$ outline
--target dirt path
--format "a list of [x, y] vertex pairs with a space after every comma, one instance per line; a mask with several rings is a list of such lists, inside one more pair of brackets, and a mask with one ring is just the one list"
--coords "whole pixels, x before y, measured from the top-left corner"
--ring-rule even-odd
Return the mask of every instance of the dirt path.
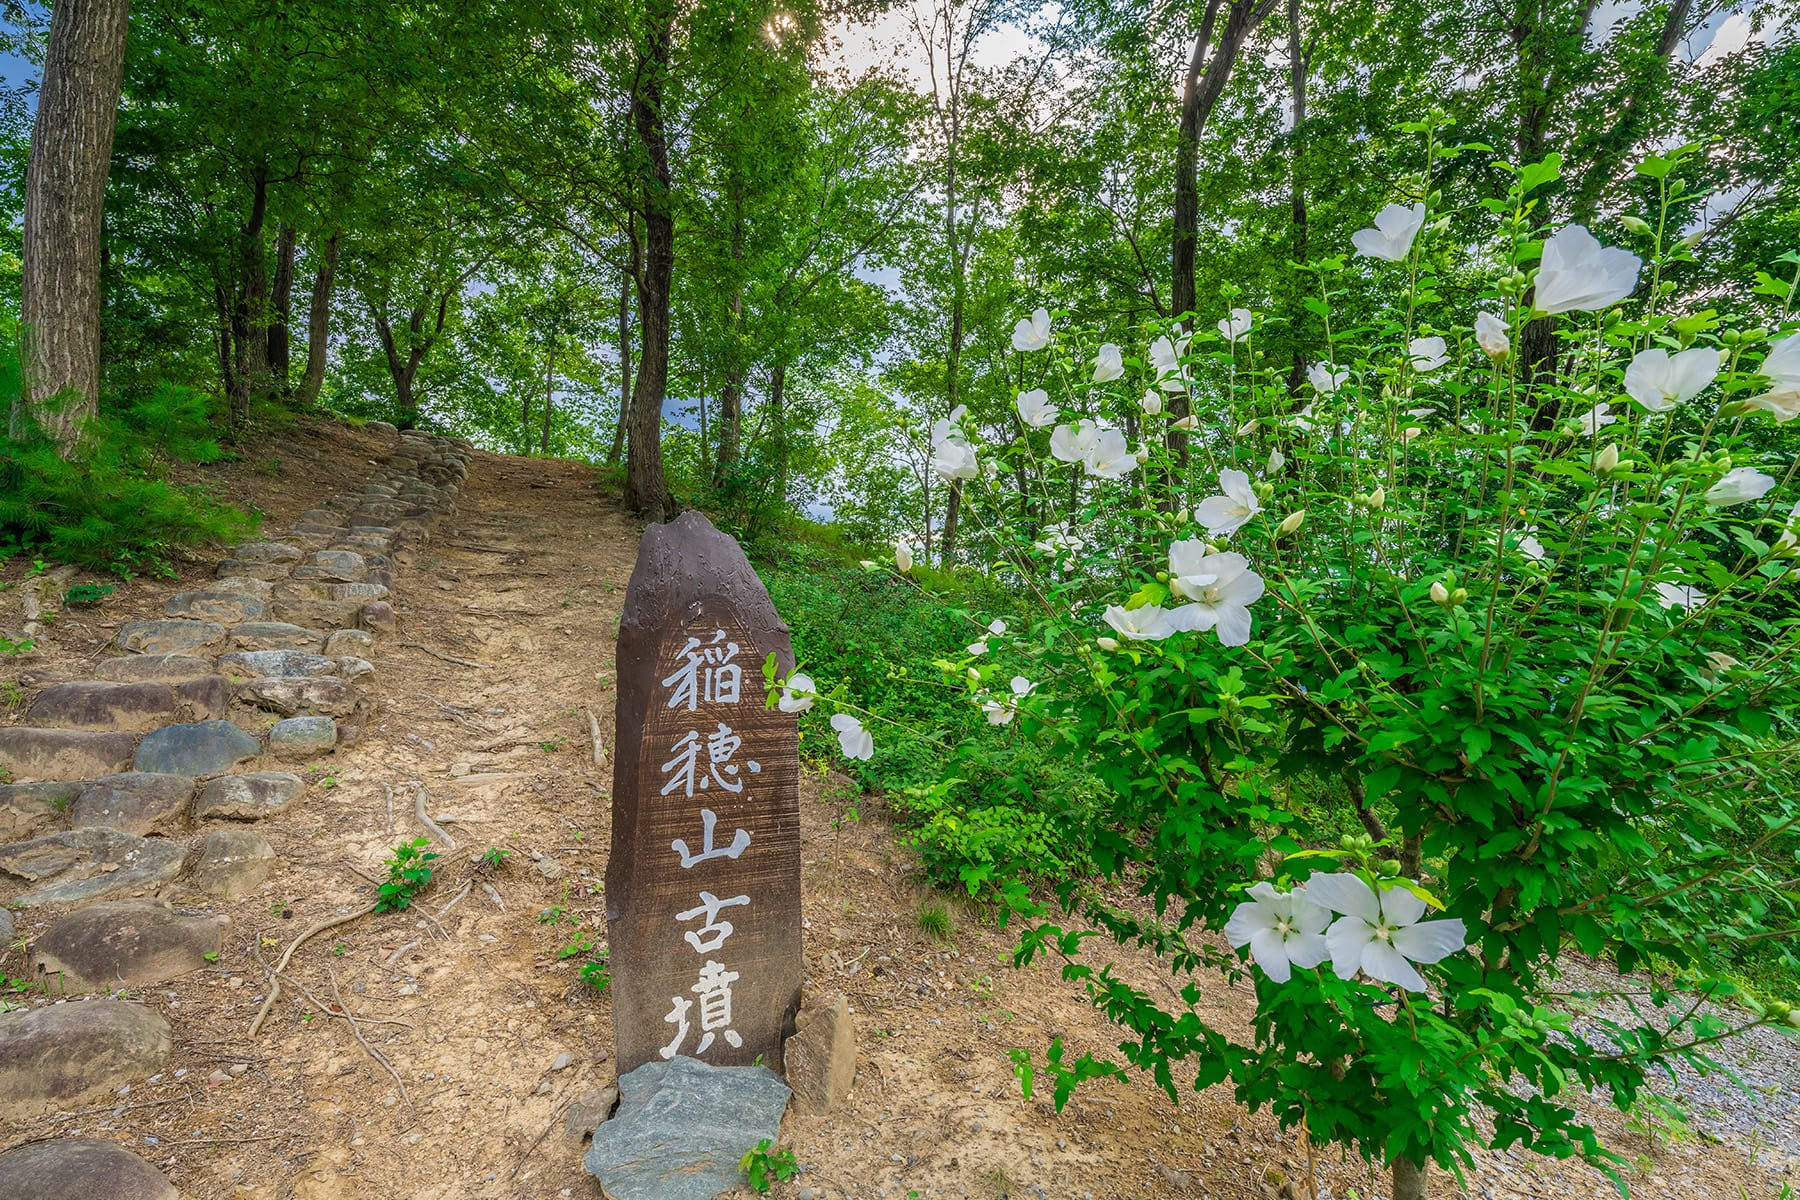
[[[581, 1169], [582, 1139], [564, 1128], [568, 1106], [613, 1082], [609, 1004], [578, 972], [605, 938], [601, 885], [609, 827], [610, 765], [595, 765], [589, 714], [611, 748], [613, 647], [637, 534], [582, 465], [475, 454], [457, 507], [394, 586], [401, 631], [377, 646], [378, 697], [355, 742], [310, 765], [305, 803], [258, 827], [282, 858], [271, 882], [244, 900], [213, 906], [233, 918], [226, 949], [213, 966], [138, 995], [175, 1025], [178, 1045], [165, 1071], [106, 1105], [0, 1126], [0, 1148], [74, 1133], [123, 1143], [163, 1170], [189, 1198], [596, 1197], [599, 1188]], [[847, 819], [847, 781], [812, 768], [803, 783], [804, 927], [810, 985], [847, 994], [858, 1014], [858, 1076], [850, 1105], [826, 1118], [789, 1117], [783, 1136], [807, 1171], [774, 1194], [793, 1198], [1037, 1197], [1115, 1200], [1192, 1195], [1253, 1199], [1306, 1196], [1306, 1150], [1216, 1091], [1174, 1106], [1147, 1085], [1091, 1084], [1059, 1115], [1043, 1096], [1022, 1100], [1007, 1052], [1065, 1036], [1072, 1055], [1111, 1052], [1116, 1034], [1050, 966], [1019, 973], [1008, 965], [1011, 936], [960, 912], [947, 943], [923, 933], [918, 912], [929, 895], [878, 802], [856, 797], [861, 820]], [[365, 906], [395, 844], [427, 835], [414, 810], [417, 792], [457, 846], [414, 909], [355, 920], [307, 942], [290, 971], [306, 990], [285, 989], [256, 1039], [246, 1033], [265, 996], [264, 968], [310, 925]], [[1753, 1162], [1752, 1147], [1628, 1136], [1627, 1153], [1646, 1152], [1633, 1195], [1682, 1199], [1775, 1196], [1792, 1161]], [[1497, 1155], [1463, 1191], [1440, 1179], [1440, 1197], [1608, 1196], [1611, 1185], [1580, 1164], [1529, 1164]], [[1318, 1160], [1319, 1195], [1371, 1197], [1385, 1190], [1364, 1168]], [[1165, 980], [1149, 961], [1124, 961], [1126, 978], [1167, 999]], [[1243, 1021], [1251, 1003], [1245, 990], [1216, 992], [1215, 1019]], [[357, 1033], [392, 1064], [407, 1092], [357, 1042]], [[504, 852], [497, 868], [474, 863], [490, 847]]]

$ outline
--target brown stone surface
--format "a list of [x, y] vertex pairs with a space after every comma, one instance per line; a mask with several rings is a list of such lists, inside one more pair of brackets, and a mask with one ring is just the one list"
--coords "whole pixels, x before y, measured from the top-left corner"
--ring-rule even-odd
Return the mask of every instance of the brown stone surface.
[[24, 1144], [0, 1156], [0, 1200], [92, 1200], [100, 1196], [108, 1200], [179, 1200], [178, 1190], [157, 1169], [129, 1151], [113, 1143], [89, 1138], [58, 1138]]
[[617, 745], [613, 792], [614, 817], [606, 892], [619, 1072], [680, 1053], [717, 1066], [761, 1063], [780, 1070], [783, 1037], [792, 1032], [801, 979], [797, 719], [765, 706], [761, 664], [772, 653], [782, 674], [793, 669], [789, 633], [737, 543], [692, 512], [645, 531], [627, 592], [618, 641]]
[[0, 730], [0, 764], [15, 781], [42, 781], [83, 780], [124, 770], [129, 766], [137, 738], [133, 734], [121, 732], [97, 732], [38, 728], [19, 726]]
[[144, 838], [103, 827], [63, 831], [0, 847], [0, 876], [13, 876], [38, 885], [14, 901], [20, 907], [63, 904], [120, 894], [133, 895], [149, 891], [176, 877], [185, 856], [181, 845], [162, 838]]
[[172, 1046], [170, 1027], [159, 1015], [137, 1004], [115, 1000], [92, 1000], [26, 1009], [0, 1014], [0, 1119], [19, 1119], [59, 1107], [76, 1107], [80, 1100], [138, 1081], [157, 1071], [168, 1059]]
[[248, 830], [229, 828], [211, 830], [194, 855], [188, 874], [188, 881], [196, 890], [227, 899], [235, 899], [259, 888], [272, 872], [276, 856], [266, 838]]
[[382, 634], [393, 633], [397, 628], [397, 617], [391, 604], [383, 599], [362, 604], [359, 609], [358, 623], [361, 628], [372, 633]]
[[176, 695], [185, 711], [185, 720], [193, 722], [227, 718], [236, 687], [229, 678], [221, 675], [208, 675], [175, 684]]
[[231, 645], [234, 652], [288, 649], [316, 653], [323, 647], [324, 633], [285, 622], [273, 621], [269, 622], [251, 622], [236, 627], [231, 634]]
[[44, 830], [62, 824], [84, 787], [80, 781], [64, 781], [0, 786], [0, 843], [20, 840], [31, 837]]
[[184, 682], [210, 675], [213, 669], [211, 659], [182, 653], [132, 654], [100, 661], [95, 668], [95, 674], [102, 680], [126, 682], [143, 681]]
[[176, 699], [170, 685], [163, 682], [119, 682], [84, 681], [55, 684], [39, 693], [27, 713], [27, 722], [41, 727], [106, 731], [146, 732], [175, 719]]
[[132, 621], [121, 627], [115, 639], [118, 648], [131, 653], [160, 654], [188, 652], [199, 654], [214, 652], [224, 645], [226, 628], [216, 622], [181, 619]]
[[856, 1059], [853, 1019], [847, 999], [840, 994], [814, 998], [810, 996], [796, 1017], [796, 1032], [785, 1044], [785, 1077], [801, 1110], [816, 1115], [830, 1112], [847, 1098], [855, 1077]]
[[186, 815], [195, 789], [195, 779], [184, 775], [142, 772], [127, 772], [96, 779], [86, 786], [73, 807], [70, 824], [74, 828], [105, 827], [140, 836], [179, 823]]
[[207, 954], [218, 956], [230, 918], [217, 915], [183, 915], [164, 905], [140, 900], [90, 904], [62, 918], [32, 942], [32, 957], [39, 978], [54, 991], [99, 991], [152, 986], [205, 967]]

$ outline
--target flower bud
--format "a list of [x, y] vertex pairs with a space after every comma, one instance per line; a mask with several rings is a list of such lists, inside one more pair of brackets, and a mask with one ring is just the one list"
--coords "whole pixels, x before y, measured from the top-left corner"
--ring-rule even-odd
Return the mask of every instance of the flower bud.
[[1198, 422], [1197, 416], [1190, 414], [1173, 422], [1172, 426], [1177, 429], [1190, 430], [1197, 428]]
[[1156, 574], [1156, 578], [1158, 582], [1165, 583], [1169, 582], [1170, 576], [1167, 571], [1158, 571]]
[[1450, 596], [1450, 601], [1452, 606], [1459, 606], [1465, 603], [1468, 598], [1468, 593], [1466, 589], [1459, 587], [1452, 592]]
[[1254, 418], [1239, 426], [1236, 431], [1236, 436], [1243, 437], [1255, 432], [1259, 427], [1260, 423], [1258, 418]]
[[1251, 490], [1259, 500], [1266, 501], [1272, 496], [1274, 488], [1272, 483], [1264, 481], [1252, 484]]
[[896, 544], [895, 551], [896, 569], [903, 574], [909, 572], [913, 567], [913, 556], [910, 546], [904, 542]]
[[1096, 639], [1096, 643], [1100, 649], [1108, 651], [1115, 651], [1118, 647], [1118, 643], [1115, 638], [1108, 636], [1101, 636]]
[[966, 671], [968, 678], [978, 683], [981, 677], [978, 669], [971, 666]]
[[1418, 426], [1408, 426], [1401, 431], [1400, 438], [1403, 444], [1408, 443], [1423, 432], [1422, 428]]
[[1305, 518], [1305, 510], [1298, 510], [1285, 518], [1280, 524], [1277, 529], [1278, 536], [1291, 534], [1300, 528]]
[[1368, 507], [1372, 510], [1381, 510], [1385, 505], [1385, 487], [1378, 486], [1368, 497]]
[[1448, 605], [1450, 601], [1450, 593], [1441, 582], [1433, 582], [1430, 589], [1430, 596], [1432, 601], [1440, 605]]
[[1618, 468], [1620, 463], [1618, 443], [1609, 443], [1599, 454], [1594, 461], [1594, 468], [1602, 474], [1609, 474]]
[[1401, 870], [1401, 863], [1395, 859], [1386, 859], [1381, 864], [1381, 872], [1383, 876], [1390, 877], [1398, 877]]
[[1147, 389], [1140, 402], [1140, 408], [1145, 415], [1157, 415], [1162, 412], [1163, 402], [1160, 393], [1151, 389]]
[[1635, 216], [1629, 215], [1622, 215], [1619, 219], [1621, 224], [1631, 233], [1639, 235], [1649, 235], [1652, 231], [1651, 226], [1645, 221]]

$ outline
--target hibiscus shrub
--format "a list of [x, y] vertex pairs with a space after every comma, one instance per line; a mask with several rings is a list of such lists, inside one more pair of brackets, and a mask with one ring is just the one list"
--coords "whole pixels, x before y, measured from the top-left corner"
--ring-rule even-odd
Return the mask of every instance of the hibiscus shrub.
[[[1676, 300], [1662, 275], [1689, 252], [1668, 229], [1682, 151], [1638, 168], [1657, 211], [1621, 219], [1633, 245], [1606, 247], [1584, 227], [1540, 228], [1535, 194], [1558, 176], [1556, 159], [1514, 170], [1509, 194], [1469, 213], [1438, 213], [1430, 176], [1452, 155], [1426, 126], [1426, 168], [1354, 243], [1355, 254], [1309, 265], [1323, 335], [1299, 394], [1254, 348], [1269, 319], [1243, 307], [1197, 332], [1161, 331], [1142, 360], [1108, 344], [1091, 355], [1040, 310], [1014, 334], [1025, 380], [1015, 426], [986, 429], [959, 410], [933, 431], [938, 471], [966, 481], [964, 519], [1032, 619], [941, 667], [1006, 739], [1028, 740], [1098, 785], [1091, 803], [1042, 809], [1069, 860], [1092, 864], [1058, 888], [1063, 911], [1163, 955], [1194, 1005], [1207, 972], [1255, 980], [1255, 1033], [1242, 1041], [1088, 963], [1085, 930], [1037, 915], [1022, 936], [1020, 962], [1053, 954], [1129, 1034], [1121, 1054], [1170, 1092], [1228, 1082], [1242, 1101], [1393, 1170], [1396, 1196], [1422, 1196], [1427, 1163], [1461, 1169], [1479, 1144], [1585, 1159], [1615, 1177], [1621, 1163], [1575, 1106], [1581, 1088], [1628, 1107], [1660, 1060], [1696, 1058], [1735, 1027], [1795, 1020], [1787, 1005], [1736, 994], [1725, 972], [1732, 952], [1794, 931], [1790, 876], [1800, 809], [1784, 773], [1795, 755], [1797, 462], [1779, 426], [1800, 412], [1800, 334], [1772, 335], [1758, 321], [1787, 322], [1795, 288], [1764, 275], [1741, 313]], [[1336, 306], [1364, 272], [1400, 299], [1391, 312], [1336, 329]], [[1051, 1057], [1059, 1100], [1077, 1080], [1117, 1066]], [[1597, 969], [1570, 976], [1573, 952], [1657, 979], [1649, 989]], [[1108, 903], [1120, 881], [1150, 900], [1149, 907]], [[1590, 1003], [1610, 994], [1635, 1015], [1618, 1021]], [[1675, 985], [1728, 1007], [1671, 1002]]]

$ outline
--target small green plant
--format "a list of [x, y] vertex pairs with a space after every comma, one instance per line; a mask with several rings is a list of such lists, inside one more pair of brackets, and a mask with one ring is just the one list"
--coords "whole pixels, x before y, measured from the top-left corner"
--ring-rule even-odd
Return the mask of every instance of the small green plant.
[[0, 705], [10, 708], [17, 707], [23, 702], [24, 694], [22, 687], [16, 682], [8, 680], [0, 683]]
[[220, 956], [216, 950], [211, 952], [205, 952], [201, 955], [205, 961], [209, 963], [217, 963]]
[[9, 657], [20, 657], [29, 653], [35, 645], [34, 640], [29, 638], [17, 639], [0, 637], [0, 651], [4, 651], [5, 655]]
[[601, 949], [580, 969], [580, 978], [600, 992], [605, 992], [610, 984], [609, 950]]
[[586, 954], [594, 948], [587, 932], [579, 932], [573, 941], [560, 948], [557, 953], [558, 961], [564, 961]]
[[63, 601], [65, 605], [73, 607], [94, 607], [116, 591], [115, 586], [108, 584], [85, 583], [72, 586], [64, 594]]
[[775, 1181], [784, 1181], [792, 1178], [799, 1173], [799, 1164], [790, 1150], [773, 1150], [771, 1139], [764, 1138], [742, 1157], [740, 1166], [750, 1187], [760, 1194], [770, 1193]]
[[545, 741], [538, 743], [539, 747], [547, 753], [556, 753], [562, 750], [567, 740], [566, 735], [559, 735]]
[[922, 898], [916, 920], [918, 929], [926, 936], [941, 943], [948, 943], [954, 932], [954, 924], [949, 910], [943, 903], [928, 895]]
[[434, 869], [428, 864], [440, 855], [429, 850], [429, 840], [421, 837], [395, 846], [394, 855], [384, 863], [389, 869], [389, 879], [380, 885], [379, 895], [375, 908], [375, 912], [398, 911], [407, 908], [416, 894], [429, 884]]
[[348, 952], [348, 944], [340, 941], [335, 944], [332, 951], [333, 955], [339, 957], [345, 956]]
[[498, 847], [490, 847], [479, 856], [480, 865], [490, 870], [497, 870], [503, 865], [504, 859], [515, 852], [511, 850]]

